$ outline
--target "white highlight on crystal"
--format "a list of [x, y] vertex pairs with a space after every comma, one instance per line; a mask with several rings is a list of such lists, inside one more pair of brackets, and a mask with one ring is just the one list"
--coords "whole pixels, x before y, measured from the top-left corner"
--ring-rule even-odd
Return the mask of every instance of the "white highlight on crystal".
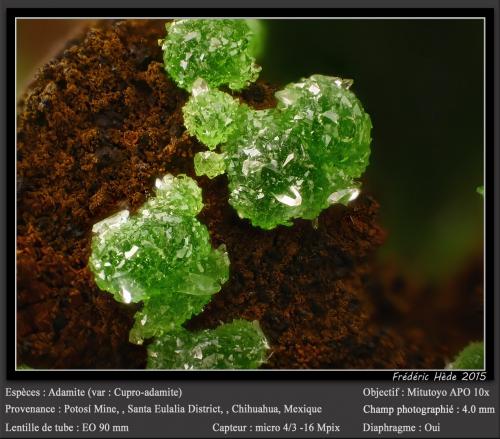
[[176, 254], [176, 258], [177, 258], [181, 259], [185, 257], [188, 251], [189, 250], [185, 247], [181, 248], [182, 249], [177, 250]]
[[284, 90], [279, 92], [278, 93], [277, 91], [276, 96], [285, 106], [289, 106], [293, 104], [296, 100], [296, 94], [291, 90]]
[[105, 234], [108, 230], [117, 228], [121, 225], [126, 222], [129, 216], [129, 210], [123, 210], [95, 224], [92, 229], [93, 233], [100, 234]]
[[198, 344], [192, 351], [193, 357], [200, 360], [203, 359], [203, 353], [201, 348]]
[[220, 40], [218, 38], [212, 37], [210, 40], [210, 44], [208, 50], [209, 52], [213, 52], [219, 48], [222, 44]]
[[131, 249], [128, 251], [124, 253], [126, 259], [128, 259], [132, 257], [139, 249], [140, 248], [135, 245], [133, 245]]
[[184, 37], [184, 41], [189, 41], [193, 39], [198, 38], [200, 37], [200, 33], [198, 31], [194, 31], [189, 33]]
[[123, 298], [124, 302], [125, 303], [127, 304], [131, 302], [132, 298], [131, 294], [127, 289], [123, 287], [121, 294]]
[[338, 114], [333, 111], [330, 110], [323, 113], [322, 112], [322, 116], [331, 120], [332, 122], [337, 123], [338, 121]]
[[320, 89], [316, 84], [312, 84], [309, 88], [308, 90], [313, 94], [315, 95], [319, 94], [321, 90]]
[[354, 189], [351, 194], [351, 196], [350, 196], [348, 201], [352, 201], [354, 200], [359, 196], [360, 192], [358, 189]]
[[246, 177], [251, 173], [257, 172], [261, 169], [263, 165], [260, 161], [256, 160], [246, 159], [242, 164], [242, 172], [245, 177]]
[[198, 78], [193, 82], [192, 89], [192, 95], [195, 97], [209, 91], [209, 88], [207, 83], [204, 79], [200, 78]]
[[252, 147], [250, 148], [244, 148], [243, 151], [246, 155], [253, 158], [254, 157], [256, 157], [262, 155], [261, 151], [259, 151], [256, 147]]
[[295, 198], [293, 198], [287, 195], [275, 195], [275, 198], [281, 203], [291, 207], [295, 207], [301, 205], [302, 201], [302, 199], [301, 195], [295, 186], [291, 186], [290, 191], [294, 194]]
[[285, 167], [292, 159], [293, 161], [294, 155], [294, 153], [290, 153], [286, 158], [282, 166]]
[[158, 178], [157, 178], [155, 182], [155, 186], [158, 190], [165, 191], [171, 188], [173, 184], [174, 180], [174, 176], [170, 174], [166, 174], [162, 179]]
[[335, 192], [331, 194], [328, 198], [328, 202], [331, 204], [337, 203], [338, 202], [347, 196], [349, 196], [348, 200], [347, 198], [347, 202], [348, 202], [352, 201], [358, 197], [360, 193], [359, 189], [355, 188], [349, 188], [351, 189], [346, 189]]

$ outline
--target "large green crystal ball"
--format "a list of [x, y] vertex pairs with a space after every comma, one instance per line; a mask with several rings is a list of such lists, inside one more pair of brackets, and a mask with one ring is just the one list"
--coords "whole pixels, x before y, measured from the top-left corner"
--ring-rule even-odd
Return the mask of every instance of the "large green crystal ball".
[[[224, 169], [219, 163], [223, 157], [229, 181], [230, 203], [241, 217], [250, 219], [253, 225], [269, 230], [280, 224], [291, 225], [293, 218], [315, 219], [323, 209], [334, 203], [347, 203], [359, 194], [357, 178], [361, 176], [368, 164], [370, 149], [372, 124], [370, 118], [355, 95], [349, 89], [352, 81], [320, 75], [314, 75], [297, 83], [290, 84], [276, 94], [278, 103], [276, 108], [265, 110], [254, 110], [241, 103], [236, 111], [237, 100], [231, 102], [218, 91], [205, 91], [198, 96], [193, 96], [184, 109], [185, 116], [189, 121], [189, 132], [196, 135], [202, 131], [204, 141], [212, 148], [220, 141], [222, 155], [213, 154], [206, 157], [197, 157], [197, 173], [203, 172]], [[208, 116], [211, 107], [219, 109], [217, 115]]]
[[342, 179], [342, 173], [349, 178], [355, 178], [361, 176], [367, 166], [370, 153], [371, 133], [372, 124], [369, 115], [365, 112], [361, 103], [350, 89], [353, 81], [339, 78], [321, 75], [313, 75], [296, 83], [290, 84], [275, 94], [278, 101], [277, 109], [282, 112], [284, 119], [288, 121], [290, 125], [298, 128], [292, 132], [299, 136], [303, 144], [305, 144], [316, 169], [321, 168], [330, 180]]
[[195, 333], [190, 332], [181, 328], [177, 331], [166, 333], [156, 339], [148, 347], [148, 368], [163, 369], [254, 369], [260, 366], [266, 359], [269, 346], [265, 337], [257, 321], [253, 322], [242, 320], [236, 320], [231, 323], [224, 324], [214, 329], [205, 330]]
[[257, 79], [260, 69], [256, 64], [252, 53], [255, 49], [254, 33], [246, 20], [238, 19], [180, 19], [166, 24], [167, 35], [162, 44], [164, 55], [164, 66], [169, 75], [174, 79], [178, 86], [190, 91], [194, 82], [198, 78], [202, 78], [212, 87], [227, 85], [234, 90], [241, 89]]
[[126, 303], [144, 301], [144, 307], [136, 316], [136, 324], [131, 333], [131, 341], [139, 343], [145, 338], [176, 328], [193, 315], [201, 311], [212, 295], [220, 290], [222, 284], [228, 279], [229, 263], [227, 254], [223, 248], [213, 250], [207, 228], [194, 217], [202, 209], [201, 190], [193, 180], [185, 176], [175, 177], [168, 175], [156, 181], [156, 196], [147, 201], [134, 216], [126, 210], [93, 225], [92, 253], [89, 260], [89, 266], [94, 275], [98, 287], [113, 294], [116, 300]]

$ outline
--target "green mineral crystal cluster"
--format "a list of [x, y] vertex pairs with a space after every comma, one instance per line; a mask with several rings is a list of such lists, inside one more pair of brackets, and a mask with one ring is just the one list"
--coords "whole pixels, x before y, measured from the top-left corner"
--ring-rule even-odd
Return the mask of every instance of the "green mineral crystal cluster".
[[[226, 172], [229, 181], [230, 203], [241, 217], [264, 229], [271, 229], [279, 225], [291, 225], [294, 218], [315, 219], [323, 209], [334, 203], [348, 203], [360, 193], [358, 179], [367, 167], [370, 151], [372, 121], [350, 88], [352, 81], [330, 76], [313, 75], [276, 92], [277, 107], [256, 111], [217, 87], [240, 90], [256, 80], [261, 69], [255, 63], [255, 55], [262, 47], [262, 33], [258, 22], [246, 20], [182, 19], [166, 24], [167, 36], [160, 43], [164, 52], [164, 66], [171, 78], [192, 95], [182, 110], [188, 132], [209, 148], [194, 157], [195, 173], [212, 178]], [[143, 308], [136, 313], [129, 340], [138, 344], [152, 338], [148, 348], [148, 367], [184, 369], [238, 368], [256, 368], [265, 361], [268, 343], [257, 322], [238, 320], [215, 328], [194, 333], [186, 330], [182, 324], [201, 311], [229, 277], [229, 258], [224, 248], [212, 249], [207, 228], [195, 218], [203, 206], [200, 188], [189, 177], [168, 175], [156, 181], [156, 195], [150, 199], [132, 216], [127, 209], [95, 225], [89, 266], [99, 287], [113, 294], [116, 300], [126, 303], [143, 301]]]
[[[371, 121], [358, 99], [349, 89], [351, 83], [338, 78], [319, 75], [314, 75], [297, 83], [290, 84], [276, 94], [278, 103], [276, 108], [265, 110], [254, 110], [217, 90], [210, 90], [202, 83], [195, 84], [192, 97], [184, 108], [185, 123], [188, 130], [213, 150], [216, 143], [222, 143], [220, 153], [212, 152], [199, 153], [195, 160], [196, 173], [212, 177], [227, 171], [230, 191], [230, 203], [241, 217], [249, 218], [253, 225], [269, 230], [280, 224], [291, 225], [291, 218], [315, 219], [323, 209], [334, 203], [348, 203], [360, 193], [355, 179], [361, 176], [367, 166], [370, 152], [370, 141]], [[212, 113], [206, 109], [217, 109]]]
[[[154, 358], [165, 358], [161, 351], [169, 348], [168, 344], [174, 340], [171, 334], [181, 337], [185, 346], [194, 346], [203, 340], [217, 346], [223, 356], [234, 350], [260, 352], [259, 359], [264, 358], [267, 347], [266, 339], [256, 324], [245, 321], [235, 321], [231, 326], [223, 325], [215, 330], [208, 330], [196, 335], [183, 329], [182, 324], [201, 311], [229, 277], [229, 258], [224, 248], [212, 249], [207, 228], [195, 218], [203, 206], [201, 192], [195, 181], [186, 176], [167, 175], [162, 179], [156, 179], [156, 195], [150, 199], [132, 216], [126, 209], [94, 225], [93, 229], [92, 252], [89, 261], [89, 266], [100, 289], [113, 293], [116, 300], [126, 303], [143, 301], [143, 307], [135, 316], [135, 324], [130, 333], [130, 341], [140, 345], [145, 339], [156, 337], [156, 342], [148, 347], [149, 357]], [[154, 361], [152, 367], [165, 368], [176, 367], [187, 354], [176, 345], [177, 353], [165, 363]], [[240, 355], [216, 363], [234, 368], [245, 367], [249, 362], [240, 362]], [[260, 364], [256, 359], [252, 364], [256, 368]], [[209, 363], [197, 362], [201, 368]]]
[[222, 369], [235, 368], [236, 364], [238, 368], [251, 369], [256, 368], [266, 360], [266, 339], [257, 322], [252, 323], [242, 320], [237, 320], [221, 326], [212, 330], [206, 330], [193, 334], [183, 329], [171, 332], [160, 338], [156, 339], [150, 347], [148, 358], [148, 366], [152, 368], [191, 369]]
[[[232, 89], [231, 80], [225, 77], [226, 63], [235, 66], [230, 41], [227, 46], [216, 49], [218, 62], [209, 72], [193, 61], [182, 70], [190, 83], [178, 79], [178, 65], [169, 60], [165, 65], [166, 70], [179, 86], [190, 89], [192, 95], [183, 109], [185, 125], [189, 133], [198, 139], [210, 149], [195, 156], [195, 170], [198, 175], [206, 175], [211, 178], [226, 172], [229, 180], [230, 203], [241, 217], [250, 219], [253, 225], [270, 230], [278, 225], [291, 225], [294, 218], [315, 219], [323, 209], [334, 203], [347, 203], [357, 197], [360, 188], [357, 180], [363, 173], [369, 161], [372, 123], [369, 116], [350, 88], [352, 81], [318, 74], [289, 85], [276, 93], [277, 105], [275, 109], [255, 110], [215, 87], [226, 84]], [[174, 34], [168, 34], [163, 43], [165, 57], [180, 58], [183, 48], [174, 44], [196, 31], [200, 36], [201, 47], [205, 47], [210, 41], [223, 39], [222, 29], [235, 28], [227, 35], [237, 35], [245, 25], [249, 36], [252, 30], [244, 20], [211, 20], [211, 27], [198, 20], [189, 20], [189, 27], [181, 20]], [[251, 57], [237, 56], [240, 72], [256, 71]], [[248, 36], [239, 42], [232, 42], [238, 47], [247, 47]], [[247, 83], [256, 79], [257, 75], [242, 75]], [[197, 55], [205, 60], [206, 53]]]
[[484, 342], [472, 342], [459, 353], [455, 359], [449, 366], [449, 368], [454, 369], [484, 369]]
[[212, 87], [217, 87], [223, 84], [227, 84], [231, 90], [240, 90], [257, 79], [260, 69], [255, 63], [254, 55], [259, 47], [259, 41], [254, 30], [256, 25], [246, 20], [214, 19], [180, 19], [166, 24], [167, 36], [162, 42], [165, 68], [180, 87], [190, 91], [193, 83], [198, 77], [202, 77]]

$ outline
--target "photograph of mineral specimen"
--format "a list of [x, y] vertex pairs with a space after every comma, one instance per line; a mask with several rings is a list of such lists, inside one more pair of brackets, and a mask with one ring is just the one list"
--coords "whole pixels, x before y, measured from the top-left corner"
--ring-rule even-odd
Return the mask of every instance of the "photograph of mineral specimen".
[[262, 369], [482, 369], [484, 361], [483, 154], [483, 53], [481, 20], [311, 20], [176, 18], [168, 19], [51, 20], [23, 19], [17, 20], [17, 143], [16, 147], [17, 209], [17, 367], [21, 369], [247, 370]]

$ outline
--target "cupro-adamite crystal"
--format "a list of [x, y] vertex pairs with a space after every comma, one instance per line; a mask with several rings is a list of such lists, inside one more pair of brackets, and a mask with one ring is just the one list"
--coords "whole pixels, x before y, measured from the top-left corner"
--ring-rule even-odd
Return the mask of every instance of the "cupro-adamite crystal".
[[231, 323], [224, 324], [214, 329], [204, 330], [194, 334], [182, 328], [165, 334], [155, 339], [153, 343], [148, 346], [148, 367], [152, 368], [181, 369], [253, 369], [259, 367], [266, 359], [268, 347], [267, 341], [257, 321], [251, 322], [243, 320], [236, 320]]
[[241, 89], [257, 79], [260, 69], [255, 63], [253, 53], [259, 45], [254, 41], [255, 33], [246, 20], [220, 19], [180, 19], [166, 24], [167, 36], [162, 42], [165, 69], [180, 87], [190, 91], [195, 80], [201, 76], [212, 88], [227, 84], [233, 90]]
[[92, 253], [88, 264], [100, 289], [113, 293], [116, 300], [126, 303], [143, 301], [143, 308], [135, 314], [135, 323], [129, 335], [130, 341], [141, 345], [145, 339], [154, 338], [148, 348], [148, 367], [165, 369], [255, 368], [265, 362], [268, 343], [257, 322], [238, 320], [211, 330], [192, 332], [186, 330], [181, 326], [192, 316], [199, 313], [229, 277], [229, 259], [224, 247], [212, 249], [207, 228], [195, 218], [202, 208], [201, 190], [193, 179], [183, 175], [176, 177], [168, 175], [156, 181], [156, 195], [151, 198], [133, 215], [124, 210], [94, 225], [93, 230]]
[[225, 172], [225, 154], [216, 153], [211, 151], [204, 151], [196, 154], [194, 158], [194, 163], [195, 171], [197, 175], [206, 175], [211, 179]]
[[454, 361], [449, 366], [450, 368], [455, 369], [482, 369], [484, 366], [484, 342], [472, 342], [458, 354]]
[[235, 130], [241, 125], [241, 120], [244, 116], [244, 110], [237, 100], [233, 99], [230, 95], [221, 91], [214, 89], [209, 89], [208, 85], [203, 79], [199, 78], [195, 81], [192, 90], [192, 96], [183, 108], [184, 124], [191, 135], [195, 136], [205, 145], [211, 150], [221, 143], [226, 143]]
[[276, 109], [255, 110], [220, 91], [212, 90], [202, 81], [197, 81], [196, 90], [183, 110], [188, 130], [213, 150], [220, 143], [221, 154], [215, 153], [194, 158], [196, 173], [214, 176], [225, 168], [228, 176], [230, 193], [230, 203], [241, 217], [250, 219], [253, 225], [269, 230], [280, 224], [290, 225], [293, 218], [315, 219], [323, 209], [334, 203], [347, 203], [359, 195], [357, 179], [362, 175], [369, 161], [372, 125], [370, 118], [350, 88], [352, 81], [321, 75], [314, 75], [299, 82], [290, 84], [275, 94], [278, 102]]
[[141, 343], [144, 338], [155, 336], [178, 327], [193, 315], [199, 313], [228, 278], [229, 270], [229, 258], [224, 248], [212, 249], [207, 228], [194, 217], [202, 208], [201, 190], [193, 180], [185, 176], [174, 177], [168, 174], [162, 179], [156, 179], [156, 196], [147, 201], [134, 216], [125, 210], [94, 225], [93, 229], [92, 252], [89, 262], [89, 266], [94, 275], [96, 283], [100, 288], [113, 294], [116, 300], [126, 303], [144, 301], [144, 307], [135, 316], [135, 325], [130, 334], [131, 341]]

